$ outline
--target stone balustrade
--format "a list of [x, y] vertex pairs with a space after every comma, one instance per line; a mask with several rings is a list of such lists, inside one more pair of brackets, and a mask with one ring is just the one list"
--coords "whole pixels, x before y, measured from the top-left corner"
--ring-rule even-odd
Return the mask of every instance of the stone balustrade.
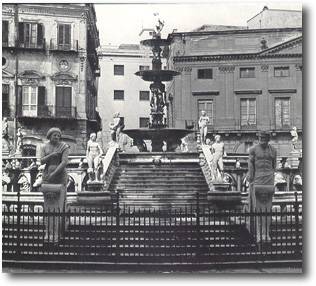
[[[35, 157], [16, 157], [2, 156], [2, 185], [3, 191], [8, 192], [13, 191], [17, 192], [18, 188], [24, 192], [38, 191], [32, 187], [39, 173], [39, 158]], [[224, 164], [224, 178], [230, 183], [233, 191], [247, 192], [247, 187], [246, 177], [248, 169], [247, 161], [249, 156], [245, 155], [241, 155], [229, 154], [223, 158]], [[278, 157], [278, 167], [276, 171], [276, 187], [278, 191], [302, 191], [303, 186], [300, 184], [302, 180], [301, 161], [295, 167], [285, 163], [291, 161], [291, 158]], [[68, 186], [68, 192], [80, 192], [84, 190], [87, 179], [87, 170], [88, 166], [85, 156], [69, 156], [69, 160], [67, 169], [70, 179]], [[118, 154], [114, 149], [109, 148], [107, 154], [103, 156], [103, 175], [107, 188], [114, 174], [116, 166]], [[210, 187], [211, 177], [210, 170], [210, 166], [202, 151], [198, 156], [201, 163], [201, 167], [205, 177]]]

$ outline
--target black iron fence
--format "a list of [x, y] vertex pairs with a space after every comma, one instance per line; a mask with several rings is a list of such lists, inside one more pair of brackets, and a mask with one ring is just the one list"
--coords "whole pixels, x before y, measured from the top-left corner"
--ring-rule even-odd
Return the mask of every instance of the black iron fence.
[[71, 264], [80, 263], [81, 267], [95, 263], [106, 265], [133, 264], [142, 265], [155, 264], [159, 271], [159, 265], [192, 265], [196, 267], [214, 264], [221, 265], [228, 263], [251, 263], [296, 262], [299, 266], [302, 261], [302, 212], [301, 205], [297, 200], [283, 208], [275, 209], [271, 211], [249, 212], [238, 210], [216, 210], [200, 205], [199, 201], [195, 204], [186, 205], [174, 209], [136, 208], [132, 206], [120, 206], [117, 196], [107, 208], [85, 207], [73, 206], [64, 211], [58, 210], [44, 211], [42, 206], [20, 206], [19, 200], [16, 204], [3, 205], [2, 216], [2, 249], [3, 265], [26, 262], [55, 262]]

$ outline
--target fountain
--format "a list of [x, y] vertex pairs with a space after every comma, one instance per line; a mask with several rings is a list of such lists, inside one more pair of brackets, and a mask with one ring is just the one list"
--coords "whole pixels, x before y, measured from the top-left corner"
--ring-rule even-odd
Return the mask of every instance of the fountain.
[[163, 151], [163, 147], [166, 143], [166, 151], [174, 151], [181, 143], [181, 139], [193, 131], [192, 130], [184, 129], [169, 128], [164, 121], [164, 108], [166, 105], [166, 98], [165, 85], [161, 82], [171, 81], [176, 76], [181, 73], [171, 70], [162, 70], [162, 63], [161, 59], [162, 47], [169, 46], [170, 44], [169, 40], [161, 38], [161, 33], [164, 23], [159, 20], [159, 24], [156, 27], [156, 31], [152, 29], [152, 38], [141, 41], [141, 44], [148, 47], [151, 47], [153, 53], [152, 68], [151, 70], [141, 70], [135, 73], [135, 75], [140, 76], [145, 81], [153, 82], [150, 84], [151, 96], [150, 104], [151, 110], [150, 114], [151, 118], [148, 128], [134, 129], [126, 129], [122, 131], [133, 139], [135, 144], [140, 151], [146, 151], [144, 140], [151, 140], [153, 152], [159, 152]]

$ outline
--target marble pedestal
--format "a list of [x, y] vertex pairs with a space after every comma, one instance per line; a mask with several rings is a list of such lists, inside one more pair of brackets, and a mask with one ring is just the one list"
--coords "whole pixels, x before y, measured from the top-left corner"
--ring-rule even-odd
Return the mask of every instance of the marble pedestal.
[[77, 194], [77, 203], [81, 205], [88, 206], [100, 206], [105, 205], [111, 202], [111, 197], [110, 192], [106, 191], [104, 191], [104, 184], [106, 184], [102, 181], [92, 181], [94, 182], [87, 183], [87, 191], [84, 191]]
[[58, 215], [61, 211], [62, 214], [65, 210], [66, 194], [66, 187], [61, 184], [42, 184], [39, 190], [43, 193], [44, 199], [44, 210], [45, 214], [44, 218], [45, 224], [45, 241], [52, 242], [58, 242], [61, 237], [66, 225], [65, 221], [65, 217]]
[[241, 207], [241, 193], [236, 191], [230, 191], [230, 184], [228, 183], [213, 183], [214, 189], [213, 191], [209, 191], [207, 194], [207, 199], [211, 208], [218, 209], [235, 209], [239, 207]]

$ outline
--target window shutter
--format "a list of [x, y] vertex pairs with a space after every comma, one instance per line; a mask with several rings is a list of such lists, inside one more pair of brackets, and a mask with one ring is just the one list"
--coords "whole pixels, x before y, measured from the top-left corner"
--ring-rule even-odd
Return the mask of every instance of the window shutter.
[[64, 38], [63, 33], [64, 35], [63, 31], [64, 33], [63, 27], [64, 27], [63, 25], [59, 25], [58, 28], [58, 44], [63, 44], [63, 36]]
[[64, 107], [71, 107], [71, 87], [64, 87]]
[[8, 21], [2, 21], [2, 42], [4, 43], [8, 43]]
[[20, 43], [24, 43], [24, 23], [22, 22], [21, 21], [18, 25], [18, 31], [19, 29], [18, 34], [18, 39]]
[[37, 27], [37, 45], [39, 46], [43, 44], [43, 26], [42, 24], [38, 24]]
[[65, 32], [64, 30], [65, 34], [65, 39], [64, 44], [70, 45], [70, 40], [71, 36], [70, 31], [70, 25], [66, 25], [64, 26], [65, 28]]
[[18, 96], [17, 101], [18, 105], [17, 108], [17, 112], [20, 116], [22, 113], [22, 86], [18, 86]]
[[38, 89], [38, 106], [44, 106], [46, 101], [45, 94], [45, 87], [43, 86], [39, 86]]

